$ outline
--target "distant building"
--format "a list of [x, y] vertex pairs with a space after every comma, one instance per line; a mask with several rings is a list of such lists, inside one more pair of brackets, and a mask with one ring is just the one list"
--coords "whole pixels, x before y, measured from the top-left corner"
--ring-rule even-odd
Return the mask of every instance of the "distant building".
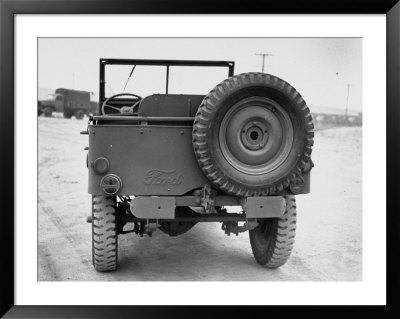
[[[324, 114], [337, 115], [344, 115], [345, 113], [345, 108], [328, 107], [322, 106], [312, 105], [308, 105], [309, 108], [312, 113]], [[348, 109], [348, 113], [349, 117], [351, 115], [358, 116], [360, 112], [360, 110]]]

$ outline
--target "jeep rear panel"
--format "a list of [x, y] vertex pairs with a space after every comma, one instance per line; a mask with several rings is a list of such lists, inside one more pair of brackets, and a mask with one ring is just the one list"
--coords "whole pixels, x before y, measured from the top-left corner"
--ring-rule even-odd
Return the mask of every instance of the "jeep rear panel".
[[[135, 125], [88, 125], [89, 141], [88, 165], [89, 173], [89, 184], [88, 193], [93, 194], [103, 194], [100, 184], [103, 175], [114, 174], [120, 177], [122, 181], [122, 186], [118, 195], [182, 195], [193, 189], [203, 187], [208, 181], [199, 167], [193, 151], [192, 140], [192, 126]], [[96, 174], [93, 168], [94, 161], [101, 156], [109, 161], [109, 168], [107, 172], [102, 174]]]

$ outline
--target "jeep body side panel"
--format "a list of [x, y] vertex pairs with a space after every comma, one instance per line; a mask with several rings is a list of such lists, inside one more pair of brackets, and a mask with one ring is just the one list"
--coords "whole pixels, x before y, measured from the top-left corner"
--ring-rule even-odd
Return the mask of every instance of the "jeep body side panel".
[[[100, 185], [102, 177], [107, 174], [114, 174], [120, 177], [122, 181], [122, 187], [118, 195], [156, 195], [160, 196], [167, 195], [173, 196], [182, 195], [193, 189], [203, 187], [208, 181], [199, 167], [193, 151], [192, 140], [192, 126], [135, 125], [88, 125], [89, 141], [88, 165], [89, 173], [89, 194], [103, 194]], [[101, 156], [109, 161], [109, 171], [104, 174], [96, 174], [92, 166], [94, 161]]]

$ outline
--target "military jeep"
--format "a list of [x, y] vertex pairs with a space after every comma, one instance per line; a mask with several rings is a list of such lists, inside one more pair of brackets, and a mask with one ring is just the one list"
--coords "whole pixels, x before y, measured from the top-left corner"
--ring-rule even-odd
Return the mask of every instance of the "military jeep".
[[[100, 59], [99, 116], [90, 116], [87, 130], [80, 133], [89, 135], [87, 162], [89, 176], [88, 191], [92, 196], [92, 214], [87, 220], [92, 226], [93, 267], [98, 271], [111, 271], [117, 269], [118, 253], [118, 235], [133, 232], [141, 236], [150, 235], [158, 229], [171, 236], [183, 235], [199, 222], [221, 222], [223, 231], [228, 235], [249, 231], [250, 244], [256, 261], [265, 268], [277, 268], [288, 260], [294, 243], [296, 224], [296, 208], [295, 195], [310, 193], [311, 154], [314, 134], [312, 118], [303, 98], [290, 84], [273, 75], [255, 72], [234, 75], [234, 61], [140, 60]], [[156, 66], [162, 69], [165, 91], [142, 96], [133, 88], [116, 94], [106, 94], [108, 68], [113, 66], [127, 66], [131, 70], [126, 84], [135, 74], [135, 69]], [[202, 94], [169, 94], [171, 70], [183, 67], [218, 69], [227, 73], [219, 84]], [[148, 81], [139, 81], [140, 86], [150, 84], [155, 78], [147, 77]], [[200, 84], [187, 72], [187, 81]], [[240, 207], [233, 213], [230, 206]]]

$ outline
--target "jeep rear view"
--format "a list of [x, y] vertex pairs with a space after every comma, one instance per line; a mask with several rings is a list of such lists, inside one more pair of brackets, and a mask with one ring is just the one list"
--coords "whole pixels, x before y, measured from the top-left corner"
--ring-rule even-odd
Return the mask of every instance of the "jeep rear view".
[[[200, 222], [219, 222], [227, 235], [249, 231], [250, 244], [255, 260], [265, 268], [275, 268], [284, 264], [289, 258], [294, 242], [296, 227], [296, 208], [295, 195], [310, 193], [311, 153], [314, 133], [311, 114], [301, 95], [287, 82], [270, 74], [254, 72], [235, 74], [233, 61], [141, 60], [100, 59], [99, 115], [90, 117], [87, 131], [81, 132], [89, 137], [87, 164], [89, 177], [87, 190], [92, 196], [92, 214], [87, 219], [92, 225], [92, 254], [94, 268], [98, 271], [111, 271], [117, 269], [118, 255], [118, 236], [129, 232], [151, 236], [157, 229], [170, 236], [180, 236]], [[225, 75], [200, 94], [182, 94], [179, 87], [189, 83], [194, 86], [206, 83], [187, 72], [182, 84], [174, 84], [174, 71], [187, 67], [223, 71]], [[145, 79], [137, 84], [148, 88], [153, 83], [163, 81], [162, 88], [143, 96], [128, 82], [135, 78], [140, 69]], [[146, 76], [146, 68], [156, 67], [162, 70], [159, 77]], [[121, 85], [120, 91], [106, 92], [117, 76]], [[128, 73], [109, 71], [121, 66], [129, 69]], [[170, 93], [172, 84], [178, 93]], [[233, 213], [230, 206], [240, 207]]]

